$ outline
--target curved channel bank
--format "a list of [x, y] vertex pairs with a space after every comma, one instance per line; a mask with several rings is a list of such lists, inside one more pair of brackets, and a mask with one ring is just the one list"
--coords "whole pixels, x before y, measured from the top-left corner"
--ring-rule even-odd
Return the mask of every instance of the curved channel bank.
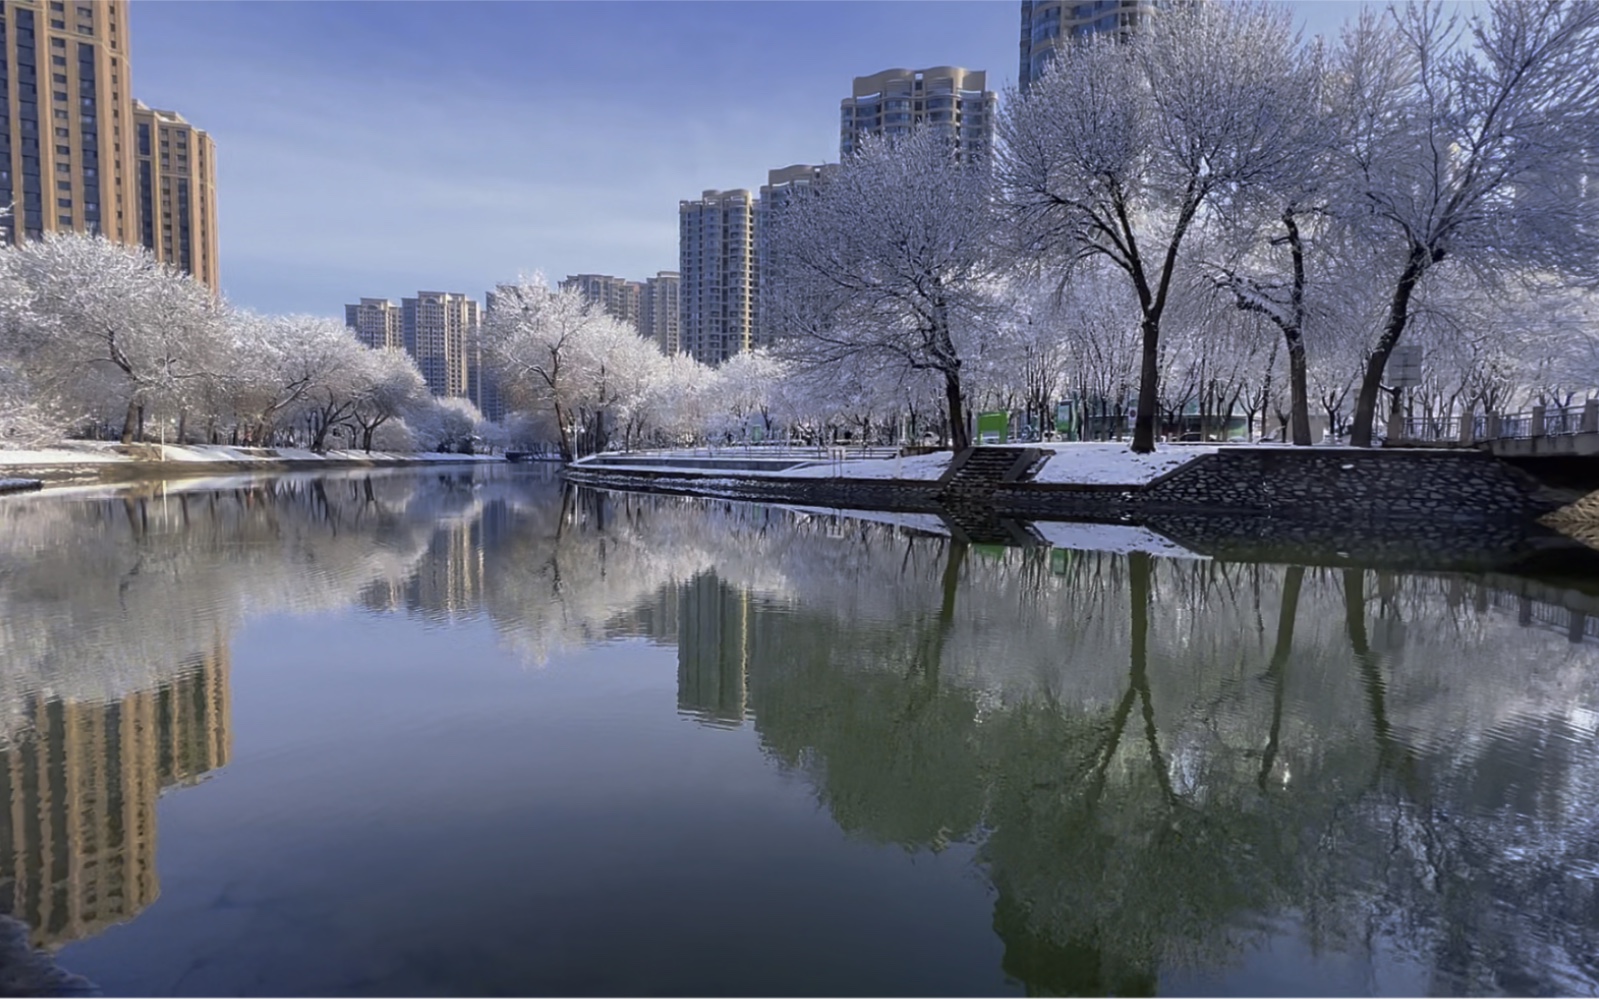
[[1482, 452], [1385, 449], [1239, 447], [1197, 457], [1141, 486], [1031, 482], [1039, 453], [1017, 447], [1013, 469], [1026, 470], [974, 490], [950, 488], [970, 453], [959, 454], [941, 480], [794, 477], [678, 468], [640, 469], [574, 464], [562, 469], [569, 482], [598, 487], [718, 497], [764, 503], [938, 514], [955, 527], [985, 521], [1079, 520], [1137, 524], [1151, 528], [1194, 551], [1219, 556], [1262, 556], [1290, 545], [1301, 557], [1327, 563], [1487, 565], [1566, 543], [1537, 520], [1570, 504], [1582, 494], [1547, 487], [1529, 474]]

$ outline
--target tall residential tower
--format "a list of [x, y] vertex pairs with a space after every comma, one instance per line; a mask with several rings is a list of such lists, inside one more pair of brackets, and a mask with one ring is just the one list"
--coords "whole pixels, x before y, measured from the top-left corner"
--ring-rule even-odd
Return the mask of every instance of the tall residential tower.
[[160, 260], [185, 270], [215, 292], [219, 291], [214, 154], [211, 138], [173, 112], [150, 109], [132, 99], [127, 0], [7, 0], [0, 4], [0, 205], [13, 205], [11, 214], [0, 220], [0, 240], [14, 245], [55, 232], [99, 233], [114, 241], [145, 246]]
[[754, 249], [755, 199], [747, 189], [723, 191], [706, 190], [698, 200], [680, 202], [680, 333], [683, 350], [705, 364], [716, 365], [737, 353], [751, 349], [754, 333], [756, 278]]
[[852, 96], [841, 101], [840, 124], [840, 157], [847, 157], [859, 150], [866, 136], [904, 134], [921, 124], [947, 134], [961, 159], [984, 159], [992, 149], [998, 97], [986, 88], [986, 72], [955, 67], [936, 67], [921, 70], [893, 69], [854, 79]]
[[1124, 39], [1142, 23], [1156, 7], [1158, 0], [1090, 0], [1083, 2], [1068, 0], [1021, 0], [1020, 58], [1018, 79], [1020, 88], [1024, 89], [1040, 76], [1054, 55], [1061, 38], [1078, 39], [1098, 34]]
[[591, 274], [570, 275], [558, 285], [561, 290], [576, 289], [589, 301], [600, 305], [608, 315], [637, 328], [639, 323], [643, 283], [609, 275]]
[[679, 272], [663, 271], [645, 281], [640, 303], [639, 331], [641, 336], [654, 342], [663, 354], [670, 355], [682, 352], [680, 329], [680, 297], [681, 281]]
[[154, 109], [135, 100], [133, 110], [140, 233], [140, 242], [162, 261], [188, 273], [215, 292], [219, 292], [214, 143], [205, 131], [195, 128], [176, 112]]

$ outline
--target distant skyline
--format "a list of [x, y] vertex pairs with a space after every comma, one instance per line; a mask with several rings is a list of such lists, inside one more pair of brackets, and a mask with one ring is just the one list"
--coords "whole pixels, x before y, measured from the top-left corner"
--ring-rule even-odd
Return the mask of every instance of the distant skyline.
[[[856, 77], [889, 68], [952, 65], [987, 70], [992, 90], [1016, 82], [1019, 5], [1012, 0], [975, 0], [829, 3], [189, 2], [138, 0], [131, 5], [131, 52], [136, 96], [153, 106], [178, 110], [217, 141], [222, 287], [232, 303], [261, 311], [343, 316], [342, 305], [364, 296], [398, 298], [420, 290], [461, 291], [478, 299], [497, 282], [540, 270], [554, 283], [569, 273], [608, 273], [639, 280], [677, 266], [677, 204], [708, 189], [759, 188], [771, 168], [837, 160], [839, 103]], [[1361, 4], [1305, 0], [1289, 5], [1307, 34], [1334, 32]]]

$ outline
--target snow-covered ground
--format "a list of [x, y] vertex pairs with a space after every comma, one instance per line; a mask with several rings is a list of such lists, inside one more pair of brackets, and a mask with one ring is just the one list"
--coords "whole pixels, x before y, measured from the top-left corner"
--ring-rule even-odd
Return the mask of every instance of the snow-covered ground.
[[[271, 449], [275, 454], [263, 454], [262, 450], [213, 445], [174, 446], [146, 445], [152, 453], [160, 452], [162, 461], [190, 463], [305, 461], [365, 461], [466, 462], [503, 460], [500, 456], [445, 454], [441, 453], [400, 453], [355, 451], [331, 451], [320, 453], [304, 449], [283, 447]], [[0, 450], [0, 468], [81, 464], [150, 462], [154, 459], [118, 453], [110, 443], [83, 442], [63, 447], [33, 450]]]
[[1145, 527], [1126, 525], [1068, 522], [1034, 521], [1031, 525], [1051, 547], [1122, 554], [1133, 552], [1146, 552], [1155, 555], [1196, 559], [1208, 559], [1208, 557], [1194, 552]]
[[[1126, 442], [1077, 442], [1027, 445], [1054, 452], [1031, 481], [1060, 484], [1143, 485], [1202, 456], [1218, 451], [1215, 445], [1160, 445], [1152, 455], [1134, 454]], [[587, 466], [594, 471], [654, 471], [692, 476], [793, 479], [833, 478], [922, 481], [937, 481], [948, 469], [953, 455], [948, 451], [910, 457], [810, 462], [781, 470], [744, 470], [709, 468], [675, 467], [659, 464], [611, 464]]]
[[[779, 470], [765, 470], [677, 466], [655, 463], [621, 464], [608, 461], [604, 464], [577, 462], [576, 467], [599, 473], [641, 471], [721, 478], [839, 478], [891, 480], [935, 481], [943, 475], [952, 460], [952, 454], [948, 451], [916, 456], [875, 459], [818, 460]], [[726, 457], [729, 462], [741, 461], [744, 456], [731, 454]], [[698, 455], [695, 460], [706, 461], [706, 455]]]
[[1151, 454], [1134, 454], [1126, 442], [1070, 442], [1033, 445], [1054, 452], [1031, 481], [1041, 483], [1143, 485], [1200, 457], [1217, 452], [1217, 446], [1197, 445], [1161, 445]]

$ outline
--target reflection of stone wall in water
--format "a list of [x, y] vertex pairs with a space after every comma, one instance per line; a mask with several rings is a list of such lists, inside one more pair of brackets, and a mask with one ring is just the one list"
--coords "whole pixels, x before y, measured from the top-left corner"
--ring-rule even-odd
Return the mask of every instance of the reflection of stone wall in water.
[[173, 678], [154, 689], [136, 692], [110, 703], [70, 701], [35, 693], [19, 708], [27, 720], [0, 754], [0, 903], [32, 927], [35, 945], [53, 947], [89, 936], [138, 914], [157, 897], [155, 800], [164, 788], [189, 784], [228, 762], [231, 750], [228, 646], [219, 639], [212, 653], [181, 664]]

